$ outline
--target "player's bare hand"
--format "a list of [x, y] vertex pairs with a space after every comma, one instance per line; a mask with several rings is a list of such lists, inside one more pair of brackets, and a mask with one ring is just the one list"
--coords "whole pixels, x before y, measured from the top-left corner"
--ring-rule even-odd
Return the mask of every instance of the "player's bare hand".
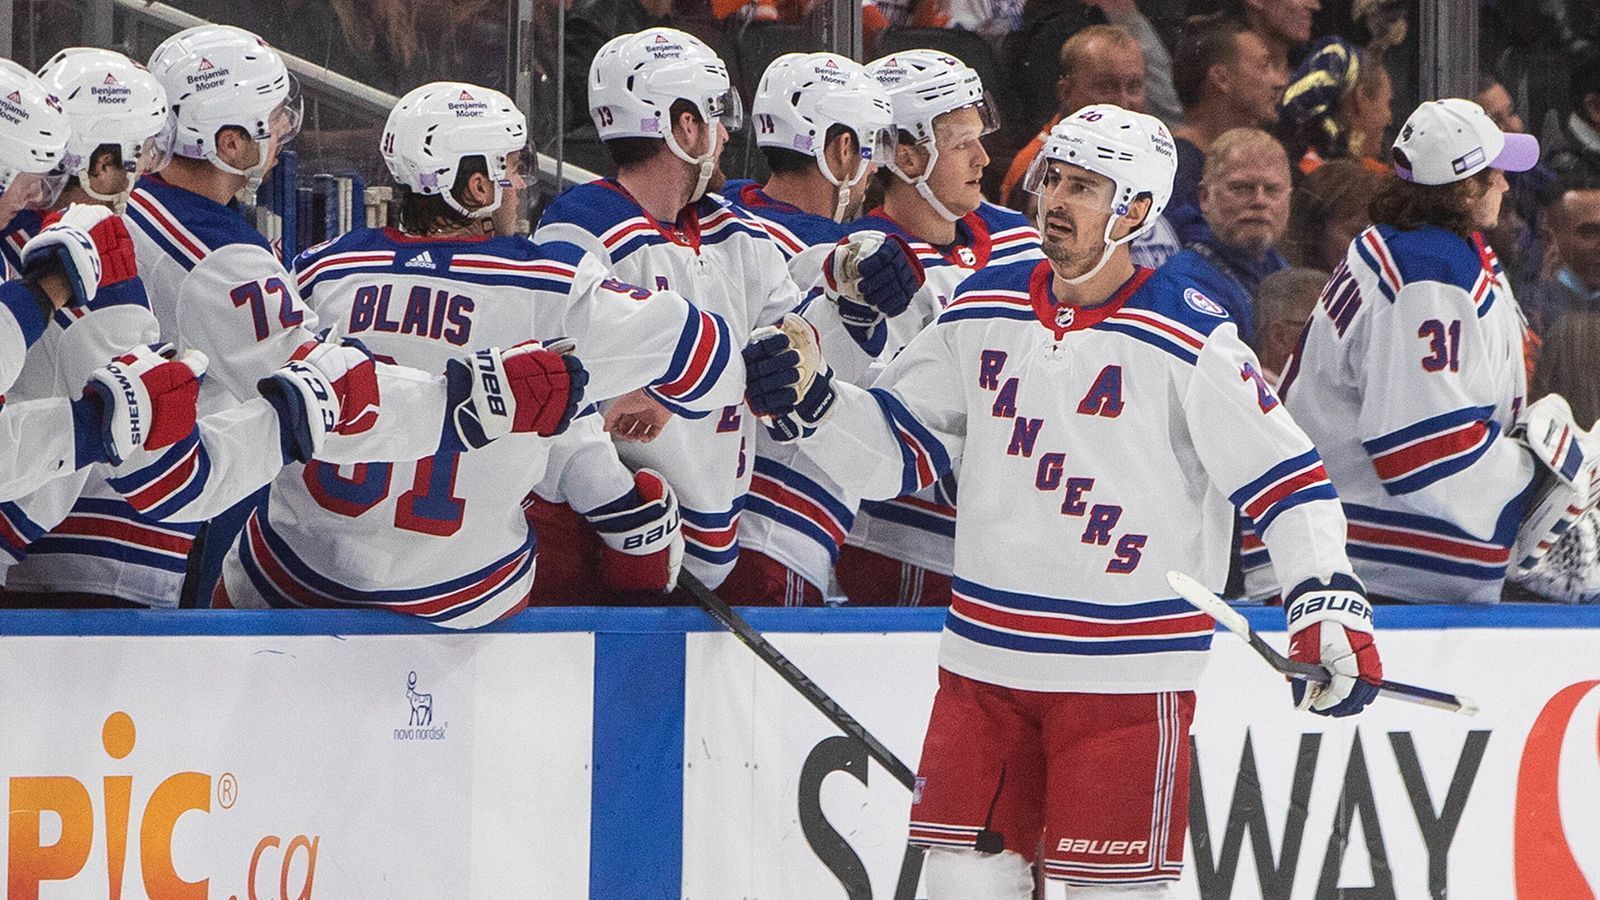
[[604, 414], [604, 430], [617, 439], [634, 442], [647, 443], [655, 439], [671, 418], [673, 414], [641, 388], [612, 400]]

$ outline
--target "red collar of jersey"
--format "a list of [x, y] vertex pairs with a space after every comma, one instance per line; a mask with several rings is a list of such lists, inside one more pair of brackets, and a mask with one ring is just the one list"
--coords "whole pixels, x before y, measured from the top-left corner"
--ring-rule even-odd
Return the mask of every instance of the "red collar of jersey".
[[1118, 311], [1126, 302], [1154, 273], [1153, 269], [1136, 266], [1134, 274], [1127, 280], [1106, 300], [1092, 307], [1059, 306], [1052, 293], [1053, 270], [1048, 260], [1040, 260], [1030, 277], [1029, 292], [1035, 314], [1039, 321], [1059, 339], [1067, 332], [1089, 328]]
[[663, 236], [673, 243], [689, 247], [698, 254], [700, 246], [701, 229], [699, 217], [698, 202], [689, 203], [680, 212], [677, 221], [673, 227], [668, 227], [657, 219], [638, 202], [628, 190], [613, 178], [601, 179], [602, 185], [617, 192], [625, 197], [639, 209], [639, 214]]
[[1495, 269], [1498, 264], [1497, 256], [1492, 248], [1488, 244], [1480, 232], [1474, 231], [1471, 235], [1471, 242], [1477, 252], [1483, 270], [1492, 278], [1496, 277]]
[[[909, 233], [879, 207], [869, 212], [867, 218], [876, 218], [894, 226], [895, 230], [908, 237], [915, 247], [919, 245], [927, 247], [938, 253], [949, 263], [960, 268], [976, 271], [987, 265], [992, 251], [992, 239], [986, 223], [976, 211], [967, 214], [958, 220], [956, 241], [948, 245], [937, 245]], [[966, 233], [962, 233], [963, 225]]]
[[435, 236], [413, 235], [405, 233], [395, 228], [385, 227], [383, 231], [386, 237], [393, 242], [402, 244], [421, 243], [479, 243], [489, 240], [491, 236], [488, 232], [477, 235], [460, 236], [444, 239]]

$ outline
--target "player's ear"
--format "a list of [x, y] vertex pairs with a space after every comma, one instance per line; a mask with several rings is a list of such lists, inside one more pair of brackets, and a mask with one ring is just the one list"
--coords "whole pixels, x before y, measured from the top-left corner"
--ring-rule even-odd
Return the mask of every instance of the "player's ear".
[[846, 180], [855, 174], [856, 161], [859, 157], [859, 149], [853, 133], [843, 129], [825, 144], [824, 159], [829, 170], [840, 180]]
[[247, 169], [256, 165], [259, 161], [260, 147], [242, 129], [235, 126], [225, 126], [217, 131], [214, 139], [216, 143], [218, 157], [236, 168]]
[[1145, 194], [1136, 198], [1130, 205], [1127, 213], [1120, 217], [1118, 224], [1112, 235], [1116, 238], [1120, 238], [1132, 232], [1142, 224], [1151, 211], [1153, 201], [1149, 195]]
[[467, 180], [463, 192], [464, 196], [458, 197], [468, 208], [476, 209], [487, 205], [494, 200], [494, 183], [484, 172], [474, 172]]
[[927, 151], [919, 145], [911, 143], [903, 142], [897, 145], [896, 152], [896, 164], [906, 175], [914, 178], [921, 174], [925, 168], [928, 156]]

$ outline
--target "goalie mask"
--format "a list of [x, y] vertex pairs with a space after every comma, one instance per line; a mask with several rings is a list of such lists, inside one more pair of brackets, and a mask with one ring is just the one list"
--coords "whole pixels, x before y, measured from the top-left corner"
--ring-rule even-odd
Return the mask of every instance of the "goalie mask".
[[[1066, 280], [1077, 285], [1097, 275], [1118, 245], [1129, 243], [1153, 228], [1169, 203], [1177, 164], [1175, 144], [1166, 126], [1156, 118], [1108, 104], [1097, 104], [1085, 107], [1054, 126], [1024, 178], [1023, 187], [1040, 199], [1034, 221], [1043, 234], [1048, 203], [1061, 201], [1054, 193], [1071, 180], [1063, 178], [1064, 170], [1077, 167], [1110, 179], [1112, 186], [1110, 213], [1103, 236], [1104, 249], [1098, 262], [1084, 274]], [[1122, 238], [1113, 239], [1112, 234], [1118, 220], [1129, 212], [1134, 201], [1143, 196], [1150, 197], [1150, 208], [1141, 223]]]
[[[867, 176], [875, 162], [892, 162], [896, 141], [893, 106], [885, 89], [858, 63], [832, 53], [788, 54], [777, 57], [764, 73], [751, 106], [758, 145], [797, 152], [813, 157], [822, 176], [838, 189], [832, 219], [840, 222], [849, 204], [851, 190]], [[860, 152], [855, 170], [843, 178], [835, 177], [826, 160], [827, 135], [838, 125], [848, 129], [855, 137]]]

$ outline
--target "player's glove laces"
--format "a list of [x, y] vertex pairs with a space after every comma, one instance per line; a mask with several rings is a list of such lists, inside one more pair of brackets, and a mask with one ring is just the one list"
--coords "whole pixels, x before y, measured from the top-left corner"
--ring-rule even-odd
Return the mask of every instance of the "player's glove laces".
[[178, 353], [170, 343], [136, 347], [91, 374], [81, 399], [72, 403], [80, 464], [101, 460], [119, 465], [137, 450], [156, 451], [175, 443], [194, 430], [199, 386], [208, 362], [205, 355], [194, 349]]
[[1323, 666], [1333, 677], [1328, 685], [1318, 685], [1295, 679], [1290, 682], [1295, 707], [1323, 715], [1348, 716], [1359, 712], [1376, 697], [1383, 676], [1381, 661], [1372, 635], [1371, 609], [1360, 582], [1351, 575], [1335, 574], [1328, 583], [1309, 578], [1294, 588], [1285, 599], [1291, 659]]

